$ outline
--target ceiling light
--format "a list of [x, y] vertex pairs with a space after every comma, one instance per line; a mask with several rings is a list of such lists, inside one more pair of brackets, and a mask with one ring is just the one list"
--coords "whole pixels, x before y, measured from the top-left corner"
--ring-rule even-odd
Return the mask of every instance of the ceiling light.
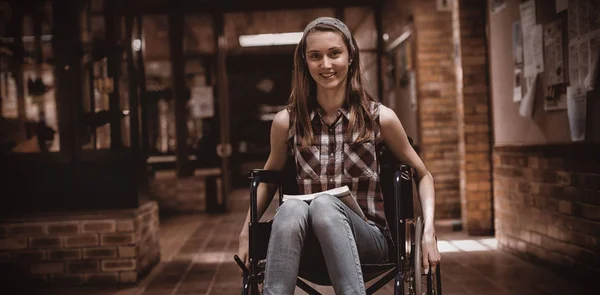
[[291, 33], [267, 34], [248, 35], [239, 36], [239, 42], [240, 46], [245, 47], [267, 46], [282, 45], [291, 45], [298, 44], [303, 34], [302, 32], [295, 32]]

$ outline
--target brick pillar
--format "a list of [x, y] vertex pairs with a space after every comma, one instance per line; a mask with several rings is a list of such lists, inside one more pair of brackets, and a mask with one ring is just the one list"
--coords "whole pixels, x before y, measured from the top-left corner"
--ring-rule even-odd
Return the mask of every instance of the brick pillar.
[[457, 218], [461, 215], [460, 210], [458, 141], [456, 107], [456, 85], [455, 70], [453, 62], [453, 51], [451, 17], [451, 12], [437, 10], [435, 1], [420, 1], [411, 1], [416, 39], [416, 65], [418, 94], [420, 135], [422, 151], [421, 156], [434, 178], [436, 195], [436, 218]]
[[489, 87], [487, 79], [488, 70], [487, 63], [487, 53], [485, 29], [486, 25], [486, 1], [474, 0], [460, 0], [454, 2], [452, 14], [452, 34], [454, 42], [455, 54], [457, 104], [458, 128], [458, 147], [460, 163], [460, 188], [461, 208], [463, 225], [470, 235], [492, 234], [493, 230], [493, 219], [491, 173], [491, 137]]

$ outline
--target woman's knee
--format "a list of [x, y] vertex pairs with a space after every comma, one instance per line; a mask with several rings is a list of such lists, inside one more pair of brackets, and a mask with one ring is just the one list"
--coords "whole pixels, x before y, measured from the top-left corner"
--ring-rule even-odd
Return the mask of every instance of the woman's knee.
[[327, 194], [323, 194], [315, 198], [311, 203], [309, 208], [311, 221], [314, 227], [325, 226], [329, 226], [331, 222], [337, 219], [342, 217], [343, 210], [340, 205], [341, 201], [337, 197]]
[[285, 202], [278, 208], [274, 218], [273, 227], [284, 228], [288, 230], [295, 227], [305, 226], [308, 222], [309, 210], [309, 206], [306, 202], [298, 200], [289, 200]]

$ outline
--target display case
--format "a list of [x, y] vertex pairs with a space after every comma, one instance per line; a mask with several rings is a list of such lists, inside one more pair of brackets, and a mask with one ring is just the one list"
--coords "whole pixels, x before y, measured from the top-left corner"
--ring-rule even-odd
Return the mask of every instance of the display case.
[[0, 162], [2, 195], [0, 209], [2, 214], [41, 212], [55, 212], [136, 208], [143, 202], [147, 185], [145, 144], [141, 136], [144, 126], [140, 123], [144, 108], [141, 102], [146, 89], [138, 81], [141, 70], [141, 47], [135, 46], [141, 39], [134, 14], [127, 13], [129, 4], [111, 0], [64, 1], [38, 0], [29, 5], [11, 1], [13, 14], [6, 18], [2, 41], [0, 84], [2, 91], [2, 124]]

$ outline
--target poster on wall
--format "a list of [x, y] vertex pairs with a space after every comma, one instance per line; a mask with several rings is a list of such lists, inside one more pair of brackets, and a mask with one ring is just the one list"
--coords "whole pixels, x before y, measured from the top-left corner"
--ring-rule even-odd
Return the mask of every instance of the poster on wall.
[[524, 77], [532, 77], [539, 73], [544, 71], [543, 48], [543, 29], [541, 25], [536, 25], [535, 0], [531, 0], [520, 4], [519, 8], [520, 8], [521, 23], [523, 42], [524, 58]]
[[536, 25], [536, 19], [535, 0], [529, 0], [529, 1], [519, 4], [521, 25], [524, 33], [528, 31]]
[[568, 7], [568, 23], [569, 29], [568, 33], [569, 43], [569, 81], [571, 85], [582, 85], [586, 91], [594, 90], [597, 71], [598, 61], [598, 52], [600, 49], [600, 5], [597, 0], [569, 0]]
[[517, 21], [513, 23], [512, 37], [513, 45], [513, 54], [514, 62], [515, 66], [519, 65], [520, 66], [523, 62], [523, 42], [521, 25], [520, 21]]
[[190, 107], [190, 112], [192, 117], [196, 119], [209, 118], [214, 116], [214, 107], [213, 88], [210, 86], [197, 86], [192, 88], [191, 92]]
[[514, 72], [513, 83], [513, 102], [520, 102], [522, 99], [523, 88], [522, 84], [523, 78], [523, 43], [521, 23], [519, 20], [513, 23], [512, 31], [513, 53]]
[[532, 118], [533, 112], [535, 97], [537, 81], [537, 73], [532, 77], [524, 77], [526, 84], [525, 94], [521, 102], [519, 110], [519, 114], [523, 117]]
[[555, 85], [565, 83], [564, 76], [563, 53], [562, 24], [561, 19], [559, 19], [544, 26], [544, 36], [545, 66], [548, 76], [547, 85]]

